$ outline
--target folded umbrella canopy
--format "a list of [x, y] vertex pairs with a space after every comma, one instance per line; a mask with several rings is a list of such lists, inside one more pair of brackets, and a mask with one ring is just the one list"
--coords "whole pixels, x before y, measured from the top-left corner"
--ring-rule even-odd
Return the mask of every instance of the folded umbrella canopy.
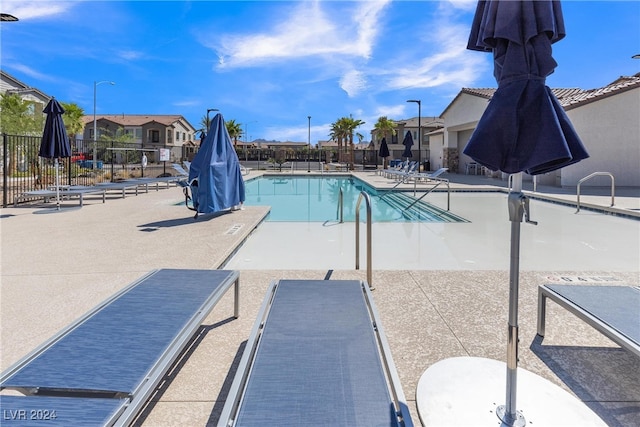
[[56, 99], [52, 98], [43, 110], [47, 115], [44, 128], [39, 152], [39, 156], [45, 158], [53, 158], [55, 166], [56, 188], [56, 208], [60, 210], [58, 158], [67, 158], [71, 156], [71, 149], [69, 140], [62, 117], [65, 111]]
[[378, 155], [383, 158], [386, 158], [390, 156], [390, 154], [386, 140], [387, 139], [383, 137], [380, 146]]
[[410, 131], [407, 131], [407, 132], [403, 141], [403, 145], [405, 146], [405, 149], [402, 155], [402, 157], [410, 158], [414, 156], [413, 155], [411, 149], [413, 145], [413, 139], [412, 135]]
[[245, 188], [238, 158], [225, 125], [222, 115], [218, 113], [212, 120], [209, 130], [190, 166], [188, 180], [191, 187], [194, 209], [199, 213], [212, 213], [222, 211], [240, 205], [245, 199]]
[[386, 140], [387, 139], [383, 137], [381, 141], [381, 142], [378, 154], [383, 160], [383, 169], [386, 169], [386, 160], [390, 155], [390, 154]]
[[551, 44], [565, 37], [564, 21], [559, 1], [479, 1], [469, 37], [468, 49], [492, 52], [494, 57], [494, 75], [498, 83], [498, 87], [467, 145], [463, 152], [491, 170], [499, 170], [506, 173], [526, 172], [532, 175], [546, 173], [563, 167], [587, 158], [588, 154], [560, 104], [551, 91], [545, 84], [545, 78], [552, 73], [557, 64], [553, 58]]

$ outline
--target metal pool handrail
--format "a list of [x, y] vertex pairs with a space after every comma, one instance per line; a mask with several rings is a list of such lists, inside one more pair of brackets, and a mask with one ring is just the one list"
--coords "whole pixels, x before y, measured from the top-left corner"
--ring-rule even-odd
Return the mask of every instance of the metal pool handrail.
[[339, 223], [343, 223], [343, 191], [341, 187], [339, 190], [339, 195], [338, 202], [336, 219], [339, 219]]
[[579, 180], [577, 187], [577, 209], [576, 213], [580, 212], [580, 188], [582, 183], [596, 176], [609, 176], [611, 179], [611, 207], [615, 206], [614, 205], [615, 191], [615, 178], [611, 173], [607, 172], [595, 172]]
[[369, 194], [364, 191], [362, 191], [357, 201], [355, 213], [355, 241], [356, 245], [355, 250], [355, 269], [359, 271], [359, 240], [359, 219], [360, 205], [363, 198], [365, 199], [367, 211], [367, 279], [370, 289], [374, 289], [372, 286], [372, 248], [371, 235], [372, 225], [371, 202]]
[[[438, 181], [436, 185], [429, 189], [409, 206], [404, 210], [407, 210], [425, 197], [438, 187], [441, 183], [446, 183], [447, 187], [447, 211], [450, 211], [450, 183], [448, 179], [438, 178], [431, 178], [432, 181]], [[416, 197], [417, 187], [417, 180], [414, 180], [414, 198]]]

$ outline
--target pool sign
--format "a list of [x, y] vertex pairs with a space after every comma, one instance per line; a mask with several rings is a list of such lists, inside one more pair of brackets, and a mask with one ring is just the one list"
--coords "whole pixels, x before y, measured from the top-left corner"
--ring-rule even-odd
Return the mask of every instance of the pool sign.
[[160, 149], [159, 150], [159, 157], [160, 157], [159, 161], [170, 161], [170, 151], [171, 150], [162, 148]]
[[556, 283], [588, 283], [617, 282], [622, 281], [612, 276], [572, 276], [554, 275], [544, 276], [545, 281]]

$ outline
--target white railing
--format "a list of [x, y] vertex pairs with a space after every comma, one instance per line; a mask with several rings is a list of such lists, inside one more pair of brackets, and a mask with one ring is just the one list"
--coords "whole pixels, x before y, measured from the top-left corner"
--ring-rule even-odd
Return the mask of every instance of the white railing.
[[615, 178], [611, 173], [607, 172], [595, 172], [579, 180], [577, 187], [577, 209], [576, 213], [580, 212], [580, 192], [581, 184], [586, 181], [596, 176], [609, 176], [611, 179], [611, 207], [615, 206], [614, 205], [615, 193]]

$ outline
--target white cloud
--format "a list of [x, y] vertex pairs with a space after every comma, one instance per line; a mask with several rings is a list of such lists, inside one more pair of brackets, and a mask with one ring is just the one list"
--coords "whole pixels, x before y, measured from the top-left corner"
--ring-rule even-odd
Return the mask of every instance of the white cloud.
[[369, 59], [373, 44], [377, 35], [377, 23], [381, 11], [388, 4], [389, 0], [377, 1], [357, 2], [350, 15], [344, 16], [344, 11], [328, 16], [319, 1], [298, 3], [295, 9], [287, 16], [277, 18], [280, 24], [274, 25], [274, 32], [245, 35], [224, 35], [219, 46], [209, 45], [217, 51], [219, 67], [242, 67], [294, 58], [321, 57], [330, 61], [334, 55]]
[[135, 60], [140, 58], [143, 57], [143, 53], [137, 51], [129, 50], [123, 50], [125, 51], [120, 51], [116, 53], [118, 57], [128, 61]]
[[180, 101], [177, 101], [173, 103], [174, 106], [179, 107], [190, 107], [197, 106], [201, 105], [201, 102], [197, 100], [184, 100]]
[[349, 97], [354, 97], [356, 96], [367, 88], [366, 77], [362, 72], [355, 70], [350, 70], [344, 74], [340, 80], [340, 87], [347, 93]]
[[66, 1], [36, 1], [14, 0], [3, 0], [2, 5], [2, 13], [8, 13], [15, 16], [20, 20], [24, 20], [47, 17], [62, 14], [74, 6], [72, 2]]
[[34, 79], [41, 81], [55, 81], [49, 74], [39, 72], [35, 70], [30, 67], [20, 63], [12, 63], [8, 65], [12, 69], [22, 73]]
[[404, 103], [400, 105], [393, 105], [389, 106], [385, 105], [381, 105], [376, 108], [375, 112], [376, 122], [378, 117], [382, 116], [386, 116], [390, 119], [397, 119], [405, 116], [405, 112], [407, 107]]
[[389, 89], [416, 88], [425, 88], [445, 85], [466, 86], [476, 80], [479, 73], [485, 69], [485, 56], [479, 54], [466, 49], [468, 34], [468, 28], [445, 21], [439, 23], [437, 27], [433, 29], [434, 39], [430, 42], [433, 46], [437, 46], [438, 50], [435, 54], [425, 57], [419, 62], [417, 67], [401, 69], [396, 75], [389, 79], [388, 83]]

